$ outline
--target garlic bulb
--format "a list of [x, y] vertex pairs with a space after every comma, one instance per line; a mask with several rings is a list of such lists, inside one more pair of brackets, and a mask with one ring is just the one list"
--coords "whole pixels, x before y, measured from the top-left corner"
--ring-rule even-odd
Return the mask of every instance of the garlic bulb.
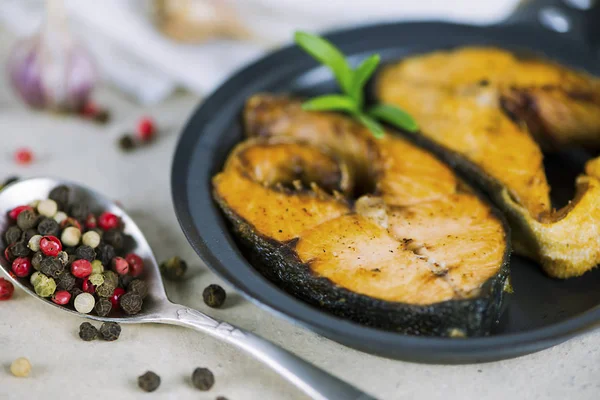
[[41, 30], [33, 36], [20, 41], [15, 45], [9, 57], [8, 64], [9, 78], [14, 89], [26, 103], [33, 107], [44, 108], [61, 111], [79, 111], [87, 101], [93, 89], [96, 79], [96, 74], [93, 61], [83, 47], [78, 44], [71, 35], [68, 29], [63, 0], [47, 0], [47, 18]]

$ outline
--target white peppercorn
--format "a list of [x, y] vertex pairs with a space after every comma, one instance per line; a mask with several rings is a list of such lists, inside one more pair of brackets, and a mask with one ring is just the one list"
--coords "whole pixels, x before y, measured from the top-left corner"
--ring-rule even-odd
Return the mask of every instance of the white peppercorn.
[[40, 240], [42, 239], [42, 235], [37, 234], [33, 236], [32, 236], [28, 242], [28, 248], [33, 251], [36, 252], [40, 250]]
[[24, 357], [21, 357], [14, 360], [10, 366], [10, 370], [13, 375], [17, 377], [27, 377], [31, 370], [31, 365], [28, 359]]
[[97, 232], [91, 231], [87, 231], [82, 237], [82, 242], [83, 244], [91, 247], [91, 248], [95, 248], [99, 245], [101, 240], [100, 236]]
[[81, 231], [75, 227], [68, 227], [64, 229], [64, 230], [61, 236], [61, 241], [64, 246], [70, 247], [74, 247], [78, 245], [80, 241], [81, 237]]
[[48, 199], [44, 199], [39, 202], [37, 206], [37, 210], [39, 214], [47, 217], [51, 218], [55, 216], [58, 210], [58, 206], [56, 202], [54, 200]]
[[65, 212], [61, 211], [58, 211], [54, 216], [53, 218], [56, 222], [60, 224], [68, 218], [68, 216]]
[[93, 309], [95, 305], [95, 300], [93, 295], [89, 293], [81, 293], [75, 298], [74, 302], [74, 306], [76, 310], [80, 313], [86, 314], [90, 313]]

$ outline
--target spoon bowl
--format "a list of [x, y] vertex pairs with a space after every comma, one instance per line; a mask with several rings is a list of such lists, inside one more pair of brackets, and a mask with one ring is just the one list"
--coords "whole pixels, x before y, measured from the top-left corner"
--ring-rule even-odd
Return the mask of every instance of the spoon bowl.
[[70, 181], [48, 178], [33, 178], [12, 183], [0, 191], [0, 231], [2, 235], [8, 229], [10, 222], [8, 215], [9, 211], [20, 205], [25, 205], [37, 200], [47, 198], [51, 190], [60, 185], [65, 185], [71, 189], [70, 202], [82, 202], [89, 205], [90, 211], [96, 214], [107, 211], [120, 217], [125, 226], [124, 233], [133, 239], [127, 247], [127, 252], [134, 252], [144, 260], [144, 271], [142, 277], [148, 285], [148, 295], [144, 301], [142, 311], [133, 316], [114, 310], [109, 317], [101, 317], [91, 314], [82, 314], [70, 307], [55, 304], [50, 299], [39, 297], [34, 291], [28, 278], [17, 278], [11, 272], [11, 263], [3, 257], [6, 245], [3, 238], [0, 242], [0, 267], [12, 283], [37, 299], [63, 311], [82, 317], [103, 322], [110, 321], [124, 324], [131, 323], [159, 323], [183, 326], [195, 329], [231, 343], [251, 354], [269, 366], [314, 399], [366, 400], [372, 397], [266, 340], [227, 323], [218, 321], [199, 311], [172, 303], [167, 297], [157, 263], [150, 246], [140, 229], [124, 210], [113, 201], [92, 189]]

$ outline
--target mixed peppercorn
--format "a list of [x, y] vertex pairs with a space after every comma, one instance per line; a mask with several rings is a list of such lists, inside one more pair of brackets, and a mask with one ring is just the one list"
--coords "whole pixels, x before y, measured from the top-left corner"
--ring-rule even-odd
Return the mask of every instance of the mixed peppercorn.
[[[142, 258], [126, 251], [133, 243], [131, 238], [124, 233], [124, 225], [117, 215], [107, 212], [94, 214], [85, 203], [71, 201], [71, 190], [66, 186], [60, 186], [50, 191], [49, 198], [13, 208], [7, 215], [12, 223], [3, 234], [5, 247], [4, 256], [12, 265], [12, 274], [29, 282], [38, 296], [49, 298], [56, 304], [73, 308], [82, 314], [94, 313], [102, 318], [120, 309], [129, 316], [141, 312], [144, 298], [148, 295], [147, 285], [143, 279], [144, 265]], [[11, 297], [13, 288], [10, 282], [0, 279], [0, 301]], [[114, 337], [115, 328], [107, 328], [109, 337]]]

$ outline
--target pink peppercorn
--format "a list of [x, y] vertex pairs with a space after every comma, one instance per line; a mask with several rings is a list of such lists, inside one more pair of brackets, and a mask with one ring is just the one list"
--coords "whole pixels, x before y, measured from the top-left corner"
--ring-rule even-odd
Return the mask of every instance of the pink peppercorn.
[[52, 301], [57, 304], [61, 305], [65, 305], [68, 304], [71, 298], [71, 293], [65, 290], [61, 290], [63, 291], [56, 291], [52, 297]]
[[119, 301], [121, 296], [126, 292], [123, 288], [119, 287], [116, 287], [114, 291], [112, 296], [110, 298], [111, 301], [113, 306], [113, 309], [117, 309], [119, 306]]
[[0, 301], [7, 300], [11, 298], [14, 292], [14, 287], [11, 282], [3, 278], [0, 278]]
[[29, 276], [32, 268], [31, 263], [29, 259], [25, 257], [19, 257], [14, 260], [12, 264], [12, 271], [16, 276], [21, 278]]
[[155, 129], [155, 124], [152, 119], [148, 117], [143, 117], [138, 123], [137, 129], [137, 133], [140, 139], [145, 142], [150, 141], [154, 137]]
[[83, 279], [88, 277], [92, 272], [92, 266], [90, 262], [84, 259], [74, 261], [71, 265], [71, 272], [75, 277]]
[[15, 152], [14, 156], [15, 160], [18, 164], [25, 165], [29, 164], [32, 162], [33, 158], [33, 154], [31, 150], [27, 148], [20, 148]]
[[89, 229], [95, 229], [97, 226], [97, 220], [93, 213], [92, 215], [91, 212], [87, 217], [85, 223], [86, 228]]
[[99, 227], [104, 230], [108, 230], [113, 229], [118, 227], [119, 223], [119, 217], [114, 214], [107, 212], [103, 212], [99, 217], [97, 221]]
[[13, 245], [9, 245], [4, 251], [4, 256], [7, 261], [11, 261], [10, 252], [9, 254], [10, 248], [14, 246], [14, 243]]
[[53, 236], [44, 236], [40, 241], [39, 247], [41, 251], [44, 255], [49, 256], [56, 257], [62, 249], [62, 245], [60, 241], [57, 237]]
[[120, 275], [124, 275], [128, 274], [129, 270], [129, 265], [125, 259], [121, 257], [114, 257], [112, 261], [112, 267], [115, 272]]
[[26, 205], [24, 205], [16, 207], [9, 212], [9, 214], [8, 214], [11, 219], [16, 220], [19, 214], [24, 211], [27, 210], [32, 210], [34, 209], [30, 206]]
[[82, 285], [82, 289], [83, 291], [88, 293], [93, 294], [95, 293], [95, 287], [90, 281], [87, 277], [83, 282]]
[[139, 255], [132, 253], [126, 255], [125, 259], [127, 262], [129, 266], [129, 274], [134, 277], [137, 277], [142, 274], [144, 267], [143, 261]]

